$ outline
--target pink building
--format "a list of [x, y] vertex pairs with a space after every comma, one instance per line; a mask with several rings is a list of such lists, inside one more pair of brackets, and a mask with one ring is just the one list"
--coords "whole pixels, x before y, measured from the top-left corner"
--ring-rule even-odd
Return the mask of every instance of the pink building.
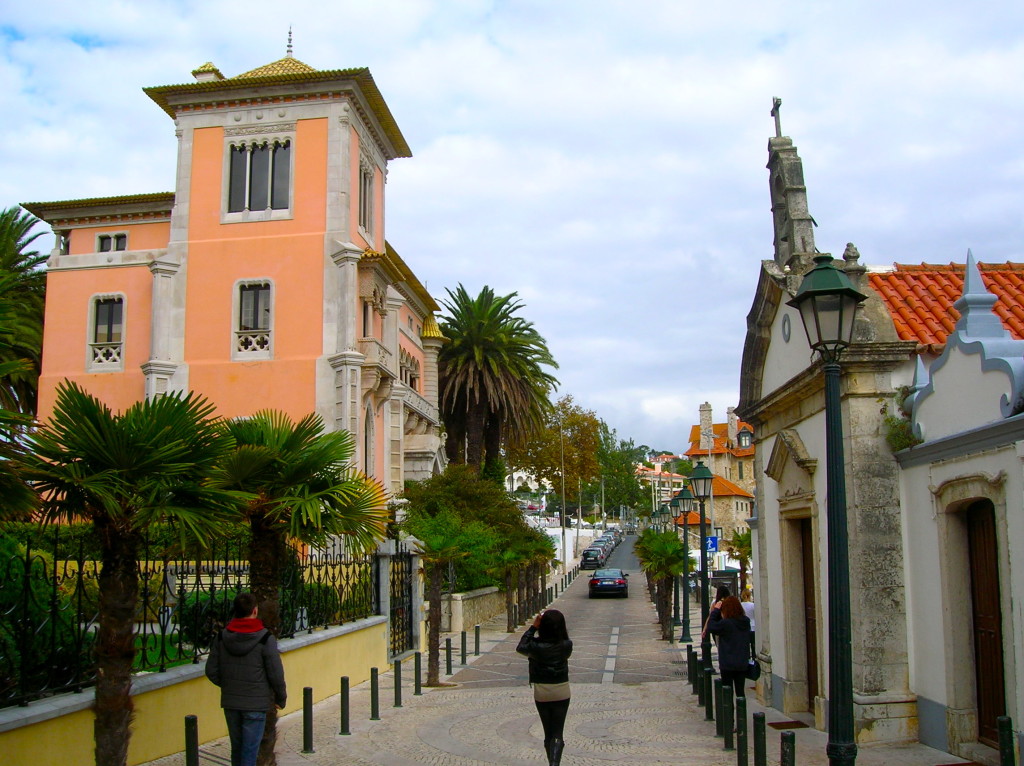
[[443, 467], [437, 399], [437, 354], [442, 342], [434, 315], [439, 307], [384, 236], [386, 163], [412, 154], [367, 68], [318, 71], [291, 56], [287, 57], [229, 79], [209, 62], [193, 72], [194, 83], [146, 88], [145, 93], [173, 119], [179, 146], [174, 192], [23, 205], [52, 227], [58, 242], [48, 262], [47, 300], [39, 410], [43, 419], [52, 411], [56, 386], [64, 379], [74, 380], [116, 409], [170, 391], [194, 390], [214, 402], [220, 415], [237, 418], [265, 408], [282, 409], [295, 418], [316, 411], [331, 428], [349, 430], [356, 438], [359, 464], [397, 493], [405, 480], [429, 477]]

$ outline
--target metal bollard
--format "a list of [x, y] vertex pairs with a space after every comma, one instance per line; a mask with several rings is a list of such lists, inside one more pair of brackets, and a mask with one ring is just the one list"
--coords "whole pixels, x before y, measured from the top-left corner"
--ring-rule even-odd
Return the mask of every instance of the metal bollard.
[[400, 708], [402, 707], [402, 699], [401, 676], [402, 664], [400, 660], [395, 660], [393, 664], [394, 680], [394, 703], [393, 707]]
[[736, 730], [737, 766], [748, 766], [748, 748], [747, 725], [747, 710], [745, 697], [740, 697], [736, 699]]
[[692, 644], [687, 644], [686, 654], [687, 680], [693, 685], [694, 669], [694, 657], [695, 657]]
[[704, 683], [703, 679], [704, 667], [695, 657], [694, 664], [694, 672], [692, 677], [693, 693], [697, 695], [698, 699], [698, 706], [702, 706], [705, 704], [704, 695]]
[[339, 735], [350, 735], [350, 682], [348, 676], [342, 676], [340, 680], [340, 724]]
[[371, 708], [370, 721], [380, 720], [379, 713], [379, 688], [378, 669], [374, 666], [370, 671], [371, 693]]
[[761, 712], [753, 713], [753, 729], [754, 741], [753, 745], [754, 759], [754, 766], [767, 766], [766, 747], [766, 725], [765, 714]]
[[461, 665], [465, 666], [467, 663], [467, 632], [463, 630], [460, 635], [460, 641], [461, 643], [460, 647], [461, 651]]
[[480, 625], [478, 624], [474, 626], [474, 656], [480, 656]]
[[715, 678], [713, 682], [713, 692], [715, 726], [715, 737], [722, 737], [724, 733], [724, 722], [722, 713], [723, 701], [723, 684], [721, 678]]
[[714, 697], [713, 686], [714, 674], [712, 666], [709, 663], [704, 666], [704, 687], [705, 709], [705, 720], [710, 721], [714, 720]]
[[997, 731], [1000, 759], [1000, 766], [1015, 766], [1015, 758], [1013, 738], [1012, 722], [1010, 718], [1006, 716], [999, 716], [997, 719]]
[[303, 724], [302, 728], [303, 734], [303, 753], [313, 753], [313, 689], [310, 687], [303, 687]]
[[734, 750], [734, 696], [732, 684], [723, 687], [722, 698], [722, 725], [724, 740], [723, 749], [727, 751]]
[[422, 653], [418, 651], [414, 655], [414, 696], [422, 696], [422, 691], [421, 675], [422, 667]]
[[452, 647], [451, 638], [445, 638], [445, 651], [446, 671], [446, 675], [452, 675]]
[[795, 732], [791, 731], [785, 731], [781, 733], [781, 751], [780, 766], [796, 766], [796, 747]]
[[199, 766], [198, 720], [196, 715], [187, 715], [184, 720], [185, 722], [185, 760], [186, 766]]

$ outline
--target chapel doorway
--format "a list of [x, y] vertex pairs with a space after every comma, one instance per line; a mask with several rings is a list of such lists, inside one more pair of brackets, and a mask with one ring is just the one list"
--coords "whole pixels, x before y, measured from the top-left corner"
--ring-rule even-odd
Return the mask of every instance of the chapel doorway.
[[998, 748], [997, 718], [1006, 714], [1003, 657], [1002, 623], [998, 568], [995, 511], [990, 500], [980, 500], [970, 505], [965, 512], [967, 522], [976, 688], [977, 702], [978, 740], [990, 746]]
[[815, 710], [815, 700], [819, 695], [818, 662], [818, 648], [817, 639], [818, 633], [817, 600], [815, 590], [816, 579], [814, 570], [815, 550], [811, 518], [803, 518], [798, 520], [800, 536], [803, 598], [803, 613], [806, 673], [807, 685], [807, 710], [811, 711]]

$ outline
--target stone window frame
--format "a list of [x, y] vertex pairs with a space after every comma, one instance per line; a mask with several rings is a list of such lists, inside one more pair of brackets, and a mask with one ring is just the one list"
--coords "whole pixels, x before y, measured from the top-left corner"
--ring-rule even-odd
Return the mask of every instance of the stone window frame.
[[[95, 252], [122, 252], [128, 250], [128, 230], [104, 232], [96, 234], [95, 248]], [[108, 240], [111, 246], [105, 250], [102, 247], [104, 240]], [[116, 247], [119, 243], [123, 244], [123, 247]]]
[[[221, 223], [226, 224], [262, 221], [289, 220], [294, 218], [295, 167], [296, 143], [296, 123], [292, 121], [262, 125], [249, 125], [225, 128], [222, 161]], [[289, 161], [288, 206], [282, 209], [244, 210], [236, 212], [229, 212], [230, 198], [231, 166], [232, 148], [240, 146], [251, 146], [268, 144], [272, 146], [276, 143], [289, 144]]]
[[[86, 346], [86, 372], [93, 373], [124, 372], [124, 353], [128, 327], [127, 318], [127, 299], [125, 294], [120, 292], [98, 293], [91, 296], [88, 303], [88, 314]], [[121, 304], [121, 333], [119, 342], [96, 342], [97, 315], [100, 302], [118, 300]]]
[[[271, 278], [249, 278], [236, 280], [232, 288], [231, 361], [260, 361], [274, 359], [274, 332], [276, 313], [275, 307], [276, 299], [276, 286]], [[242, 288], [264, 285], [269, 288], [269, 313], [268, 328], [264, 330], [242, 330], [241, 323]], [[252, 344], [252, 349], [243, 347]]]
[[358, 190], [358, 202], [357, 221], [359, 232], [370, 245], [374, 246], [375, 202], [376, 180], [376, 165], [366, 154], [361, 154], [359, 164]]

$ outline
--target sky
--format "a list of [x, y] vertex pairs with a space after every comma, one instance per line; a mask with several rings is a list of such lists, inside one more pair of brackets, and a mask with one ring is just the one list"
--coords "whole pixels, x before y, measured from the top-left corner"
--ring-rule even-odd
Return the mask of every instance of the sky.
[[773, 96], [782, 98], [781, 127], [800, 150], [819, 250], [841, 256], [847, 242], [855, 243], [865, 264], [965, 262], [968, 247], [981, 262], [1024, 261], [1024, 8], [1020, 1], [736, 0], [730, 3], [661, 0], [312, 0], [227, 2], [220, 0], [41, 0], [3, 5], [0, 15], [0, 205], [174, 190], [176, 147], [173, 122], [140, 89], [192, 81], [191, 70], [211, 60], [228, 78], [283, 57], [291, 25], [295, 58], [321, 70], [368, 66], [414, 155], [390, 163], [386, 191], [386, 237], [440, 303], [461, 282], [472, 295], [488, 285], [501, 295], [515, 292], [558, 363], [559, 395], [570, 394], [624, 437], [660, 450], [684, 451], [701, 402], [711, 402], [716, 423], [738, 402], [742, 346], [761, 261], [774, 256], [766, 162]]

